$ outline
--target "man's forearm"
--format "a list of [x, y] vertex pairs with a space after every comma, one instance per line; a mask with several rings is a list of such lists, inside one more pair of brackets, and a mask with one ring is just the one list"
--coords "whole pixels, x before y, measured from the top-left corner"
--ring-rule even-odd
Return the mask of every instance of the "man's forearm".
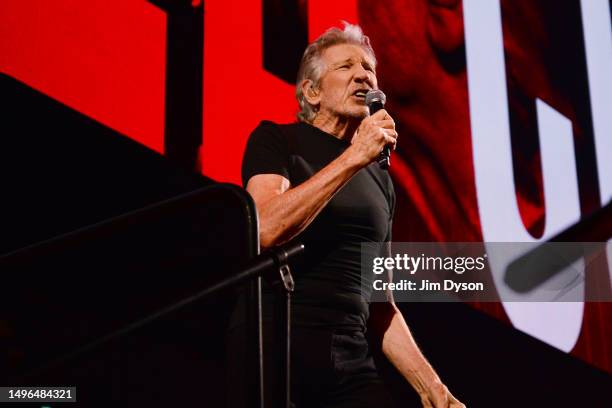
[[401, 313], [393, 303], [385, 304], [392, 314], [387, 330], [384, 332], [382, 340], [382, 351], [389, 360], [415, 389], [422, 397], [428, 394], [434, 389], [444, 387], [439, 377], [419, 349]]
[[351, 177], [363, 167], [364, 163], [359, 161], [358, 157], [348, 150], [305, 182], [296, 187], [292, 188], [262, 204], [258, 207], [260, 223], [260, 235], [262, 247], [269, 247], [286, 242], [305, 229], [319, 213], [334, 195], [338, 191], [349, 181]]

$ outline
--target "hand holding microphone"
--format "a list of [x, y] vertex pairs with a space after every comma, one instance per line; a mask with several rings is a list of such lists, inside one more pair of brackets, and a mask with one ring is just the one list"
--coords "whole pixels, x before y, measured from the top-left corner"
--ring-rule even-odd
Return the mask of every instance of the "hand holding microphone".
[[[380, 110], [384, 109], [384, 105], [386, 101], [386, 96], [381, 90], [377, 89], [368, 91], [365, 97], [365, 102], [368, 107], [370, 115], [373, 115]], [[391, 151], [389, 145], [385, 145], [382, 150], [379, 156], [378, 161], [380, 168], [386, 170], [390, 167], [390, 157]]]
[[363, 159], [362, 165], [367, 165], [376, 160], [382, 169], [388, 169], [390, 163], [389, 159], [391, 148], [395, 149], [397, 134], [394, 121], [391, 117], [383, 108], [385, 100], [385, 94], [378, 90], [371, 90], [366, 95], [366, 103], [370, 111], [370, 116], [364, 118], [352, 139], [353, 148]]

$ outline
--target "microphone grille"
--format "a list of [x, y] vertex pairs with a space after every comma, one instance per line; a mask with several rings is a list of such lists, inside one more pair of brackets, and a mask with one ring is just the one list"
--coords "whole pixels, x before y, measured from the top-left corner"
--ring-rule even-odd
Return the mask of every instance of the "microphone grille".
[[386, 101], [386, 96], [381, 90], [377, 89], [373, 90], [371, 90], [367, 92], [365, 98], [365, 102], [367, 106], [371, 106], [373, 103], [378, 102], [384, 105]]

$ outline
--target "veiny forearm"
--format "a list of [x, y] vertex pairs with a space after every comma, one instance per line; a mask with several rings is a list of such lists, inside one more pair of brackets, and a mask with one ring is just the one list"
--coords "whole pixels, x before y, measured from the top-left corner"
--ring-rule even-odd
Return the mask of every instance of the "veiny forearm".
[[326, 205], [336, 192], [340, 190], [363, 166], [348, 149], [344, 153], [305, 182], [258, 205], [260, 228], [260, 239], [262, 247], [269, 247], [281, 244], [291, 239], [305, 229]]
[[422, 396], [428, 394], [433, 389], [444, 386], [436, 373], [419, 349], [401, 313], [393, 303], [386, 303], [387, 313], [392, 313], [389, 324], [383, 335], [382, 342], [382, 351], [389, 360], [416, 390]]

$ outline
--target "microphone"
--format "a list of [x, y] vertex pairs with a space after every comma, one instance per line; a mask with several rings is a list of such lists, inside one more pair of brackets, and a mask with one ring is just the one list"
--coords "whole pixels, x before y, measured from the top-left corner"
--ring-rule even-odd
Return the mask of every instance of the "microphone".
[[[384, 108], [384, 105], [386, 101], [386, 97], [384, 93], [380, 90], [371, 90], [367, 92], [365, 98], [365, 102], [368, 107], [370, 115], [374, 114], [378, 111]], [[379, 156], [378, 160], [377, 160], [381, 169], [386, 170], [390, 167], [390, 158], [391, 150], [389, 146], [385, 146]]]

